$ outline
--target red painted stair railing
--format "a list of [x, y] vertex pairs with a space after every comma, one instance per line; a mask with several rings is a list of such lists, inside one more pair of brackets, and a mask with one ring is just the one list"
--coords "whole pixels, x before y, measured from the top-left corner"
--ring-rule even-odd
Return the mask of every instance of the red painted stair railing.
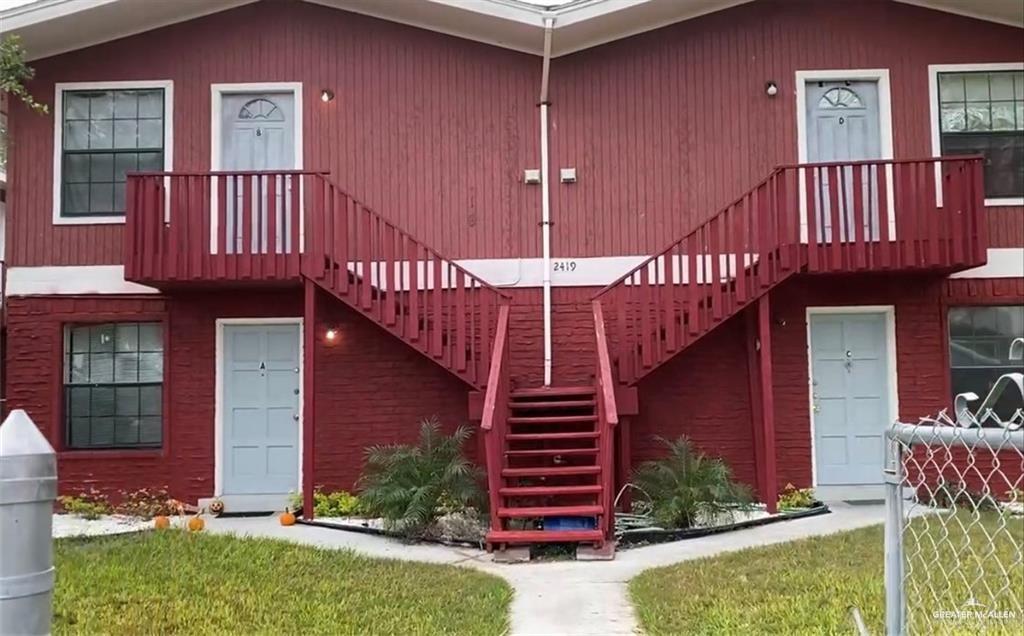
[[300, 282], [305, 277], [474, 387], [482, 388], [486, 379], [499, 307], [510, 298], [357, 200], [318, 171], [266, 171], [134, 173], [128, 177], [125, 241], [125, 275], [128, 280], [159, 286], [194, 284], [279, 284]]
[[339, 299], [368, 317], [474, 387], [482, 388], [488, 377], [495, 334], [502, 311], [507, 312], [509, 297], [361, 203], [323, 175], [317, 175], [305, 195], [312, 200], [311, 213], [306, 216], [306, 241], [302, 274]]
[[501, 522], [498, 514], [501, 504], [499, 493], [502, 483], [502, 470], [504, 466], [504, 454], [509, 412], [510, 378], [509, 363], [508, 330], [510, 307], [504, 304], [500, 309], [495, 334], [493, 351], [491, 356], [480, 429], [484, 439], [485, 456], [489, 502], [491, 529], [501, 528]]
[[602, 307], [600, 301], [594, 301], [592, 305], [596, 344], [595, 394], [597, 405], [600, 457], [602, 469], [602, 505], [605, 513], [603, 517], [605, 536], [611, 539], [614, 533], [614, 518], [613, 503], [615, 495], [614, 490], [614, 451], [615, 429], [619, 422], [615, 394], [615, 383], [608, 346]]
[[987, 244], [980, 157], [948, 157], [905, 160], [883, 160], [781, 166], [745, 194], [593, 296], [614, 316], [613, 340], [619, 382], [633, 384], [795, 273], [855, 272], [908, 270], [950, 272], [985, 264]]

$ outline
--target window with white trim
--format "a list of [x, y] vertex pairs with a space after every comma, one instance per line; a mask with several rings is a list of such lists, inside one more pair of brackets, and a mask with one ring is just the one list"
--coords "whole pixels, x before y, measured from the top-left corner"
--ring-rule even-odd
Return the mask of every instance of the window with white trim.
[[1018, 198], [1024, 196], [1024, 71], [1014, 70], [970, 71], [942, 72], [937, 73], [938, 87], [939, 129], [940, 151], [942, 155], [982, 154], [985, 158], [984, 176], [986, 197], [991, 199], [1006, 198]]
[[[1024, 306], [1005, 305], [1001, 306], [966, 306], [950, 308], [948, 314], [951, 376], [951, 383], [953, 396], [966, 392], [974, 392], [982, 400], [986, 397], [997, 379], [1007, 373], [1024, 371], [1024, 361], [1009, 359], [1012, 341], [1024, 337]], [[995, 406], [995, 411], [1002, 417], [1008, 419], [1018, 407], [1019, 397], [1014, 395], [1015, 391], [1007, 390]]]
[[79, 324], [65, 327], [64, 349], [65, 367], [64, 378], [66, 447], [77, 449], [158, 447], [162, 444], [164, 356], [163, 325], [157, 322]]
[[64, 90], [62, 94], [61, 125], [60, 190], [60, 217], [71, 218], [122, 216], [125, 212], [126, 172], [164, 169], [165, 137], [165, 100], [167, 96], [163, 88], [139, 88], [135, 89], [100, 89]]

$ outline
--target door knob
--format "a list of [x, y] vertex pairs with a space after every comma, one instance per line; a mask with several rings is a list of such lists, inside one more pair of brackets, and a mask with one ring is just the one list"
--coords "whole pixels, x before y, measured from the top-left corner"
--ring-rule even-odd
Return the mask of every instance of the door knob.
[[293, 413], [293, 419], [294, 421], [298, 421], [299, 419], [299, 414], [295, 413], [294, 415]]

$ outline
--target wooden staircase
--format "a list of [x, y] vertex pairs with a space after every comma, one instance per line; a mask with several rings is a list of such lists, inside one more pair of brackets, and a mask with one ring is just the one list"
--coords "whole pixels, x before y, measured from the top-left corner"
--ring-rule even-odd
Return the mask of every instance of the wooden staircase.
[[608, 469], [599, 461], [601, 440], [594, 386], [556, 387], [513, 391], [510, 395], [509, 409], [498, 491], [497, 527], [488, 532], [487, 540], [490, 545], [568, 542], [603, 543], [606, 510], [603, 504], [603, 472]]
[[603, 321], [599, 308], [595, 308], [595, 340], [598, 352], [593, 385], [550, 387], [511, 390], [508, 365], [508, 306], [500, 311], [486, 392], [481, 427], [485, 445], [491, 525], [487, 538], [489, 548], [540, 543], [581, 543], [600, 548], [613, 538], [614, 428], [618, 421]]
[[609, 347], [615, 354], [618, 383], [633, 385], [795, 274], [842, 273], [886, 271], [929, 271], [946, 274], [985, 263], [987, 242], [980, 157], [945, 157], [937, 158], [806, 164], [779, 167], [746, 193], [599, 292], [592, 299], [614, 318]]
[[312, 237], [302, 260], [301, 274], [332, 296], [365, 316], [474, 388], [483, 389], [487, 376], [499, 309], [509, 303], [509, 297], [354, 199], [324, 175], [315, 175], [311, 185], [313, 206], [307, 216], [306, 236]]

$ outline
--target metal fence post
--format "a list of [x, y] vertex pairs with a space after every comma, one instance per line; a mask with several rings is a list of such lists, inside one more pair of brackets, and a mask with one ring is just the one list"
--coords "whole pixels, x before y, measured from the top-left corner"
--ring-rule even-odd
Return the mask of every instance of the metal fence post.
[[0, 635], [16, 634], [23, 635], [49, 634], [51, 630], [52, 600], [54, 581], [52, 526], [53, 505], [57, 492], [56, 456], [52, 447], [23, 410], [14, 410], [0, 426]]
[[885, 565], [884, 563], [886, 633], [890, 636], [899, 636], [904, 633], [905, 601], [903, 586], [903, 558], [902, 533], [903, 517], [902, 494], [903, 470], [900, 441], [892, 435], [893, 426], [887, 431], [885, 448], [886, 460], [884, 472], [885, 480], [885, 500], [886, 512], [884, 538]]

